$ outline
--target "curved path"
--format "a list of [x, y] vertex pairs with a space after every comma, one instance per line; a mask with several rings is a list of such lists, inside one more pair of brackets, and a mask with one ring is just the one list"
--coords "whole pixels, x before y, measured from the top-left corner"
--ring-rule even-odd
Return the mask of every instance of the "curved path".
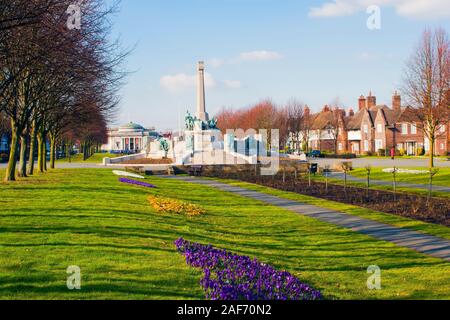
[[242, 196], [260, 201], [307, 216], [329, 223], [349, 229], [381, 240], [388, 241], [400, 246], [412, 249], [430, 256], [450, 261], [450, 240], [445, 239], [419, 232], [386, 224], [340, 212], [283, 198], [227, 184], [211, 180], [189, 177], [170, 177], [170, 178], [192, 183], [202, 184]]

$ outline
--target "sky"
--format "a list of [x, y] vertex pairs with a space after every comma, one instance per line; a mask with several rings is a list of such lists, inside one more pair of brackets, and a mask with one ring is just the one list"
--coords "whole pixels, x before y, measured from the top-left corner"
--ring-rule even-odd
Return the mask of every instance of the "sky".
[[[293, 98], [307, 104], [316, 111], [337, 98], [345, 108], [355, 107], [360, 94], [368, 95], [371, 90], [377, 97], [378, 103], [390, 105], [393, 92], [401, 88], [406, 63], [416, 47], [425, 28], [441, 27], [450, 32], [450, 0], [243, 0], [122, 0], [118, 12], [112, 17], [114, 37], [119, 37], [124, 47], [133, 49], [124, 67], [131, 72], [121, 92], [122, 99], [119, 113], [111, 125], [118, 125], [132, 121], [148, 127], [155, 126], [159, 131], [176, 130], [182, 125], [186, 111], [196, 112], [196, 90], [195, 85], [196, 65], [199, 60], [206, 62], [206, 108], [212, 117], [224, 107], [238, 109], [268, 98], [281, 105]], [[380, 19], [372, 20], [378, 12], [366, 10], [373, 5], [378, 5]]]

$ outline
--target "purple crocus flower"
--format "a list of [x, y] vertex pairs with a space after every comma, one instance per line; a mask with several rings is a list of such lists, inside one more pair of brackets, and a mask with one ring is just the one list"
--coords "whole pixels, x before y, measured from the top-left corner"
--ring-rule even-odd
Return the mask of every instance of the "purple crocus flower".
[[157, 187], [151, 184], [140, 181], [130, 179], [126, 178], [119, 178], [119, 181], [122, 183], [130, 184], [144, 187], [151, 188], [155, 188]]
[[200, 282], [204, 290], [207, 299], [216, 300], [321, 300], [323, 298], [320, 292], [303, 283], [297, 278], [285, 271], [278, 271], [272, 267], [262, 263], [255, 259], [245, 256], [236, 255], [227, 251], [214, 248], [210, 245], [205, 245], [189, 242], [180, 237], [175, 243], [177, 250], [185, 256], [187, 264], [194, 267], [203, 269], [203, 277]]

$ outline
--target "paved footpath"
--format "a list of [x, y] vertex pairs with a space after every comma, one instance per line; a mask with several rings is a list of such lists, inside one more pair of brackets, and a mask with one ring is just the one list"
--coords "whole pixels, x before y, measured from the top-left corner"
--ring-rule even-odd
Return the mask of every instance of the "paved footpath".
[[404, 228], [396, 227], [344, 213], [279, 197], [223, 183], [211, 180], [189, 177], [172, 177], [170, 178], [205, 185], [242, 196], [260, 201], [310, 217], [342, 227], [351, 229], [353, 231], [368, 235], [381, 240], [388, 241], [400, 246], [412, 249], [430, 256], [450, 261], [450, 240], [445, 239], [411, 230]]
[[[397, 182], [397, 187], [404, 187], [416, 189], [423, 189], [428, 190], [430, 185], [426, 184], [416, 184]], [[393, 187], [393, 181], [381, 180], [371, 180], [371, 184], [375, 185], [388, 186]], [[348, 181], [363, 183], [367, 184], [367, 179], [355, 177], [348, 173], [347, 178]], [[443, 186], [433, 185], [433, 191], [437, 191], [450, 193], [450, 187]], [[343, 173], [332, 173], [329, 178], [336, 178], [342, 180], [346, 179]]]

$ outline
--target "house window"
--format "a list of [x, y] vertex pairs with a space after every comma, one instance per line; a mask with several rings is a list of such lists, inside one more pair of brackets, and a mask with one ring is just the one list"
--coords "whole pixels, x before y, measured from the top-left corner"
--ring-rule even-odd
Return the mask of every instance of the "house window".
[[383, 128], [382, 124], [378, 124], [377, 127], [378, 134], [379, 133], [383, 133]]
[[377, 151], [381, 149], [383, 149], [383, 141], [378, 139], [376, 140], [375, 141], [376, 149]]
[[445, 149], [444, 146], [445, 148], [444, 143], [441, 143], [440, 145], [440, 149], [443, 150]]
[[404, 123], [406, 124], [402, 124], [402, 133], [403, 135], [407, 135], [408, 133], [408, 124]]
[[369, 142], [370, 141], [366, 140], [364, 142], [364, 151], [369, 151]]
[[339, 151], [342, 151], [343, 150], [343, 146], [342, 143], [339, 143], [338, 148]]
[[364, 133], [368, 134], [369, 132], [368, 126], [366, 123], [363, 128], [364, 128]]
[[415, 124], [411, 124], [411, 134], [417, 134], [417, 126]]
[[441, 125], [440, 128], [441, 133], [445, 133], [446, 129], [445, 131], [445, 126], [443, 125]]

